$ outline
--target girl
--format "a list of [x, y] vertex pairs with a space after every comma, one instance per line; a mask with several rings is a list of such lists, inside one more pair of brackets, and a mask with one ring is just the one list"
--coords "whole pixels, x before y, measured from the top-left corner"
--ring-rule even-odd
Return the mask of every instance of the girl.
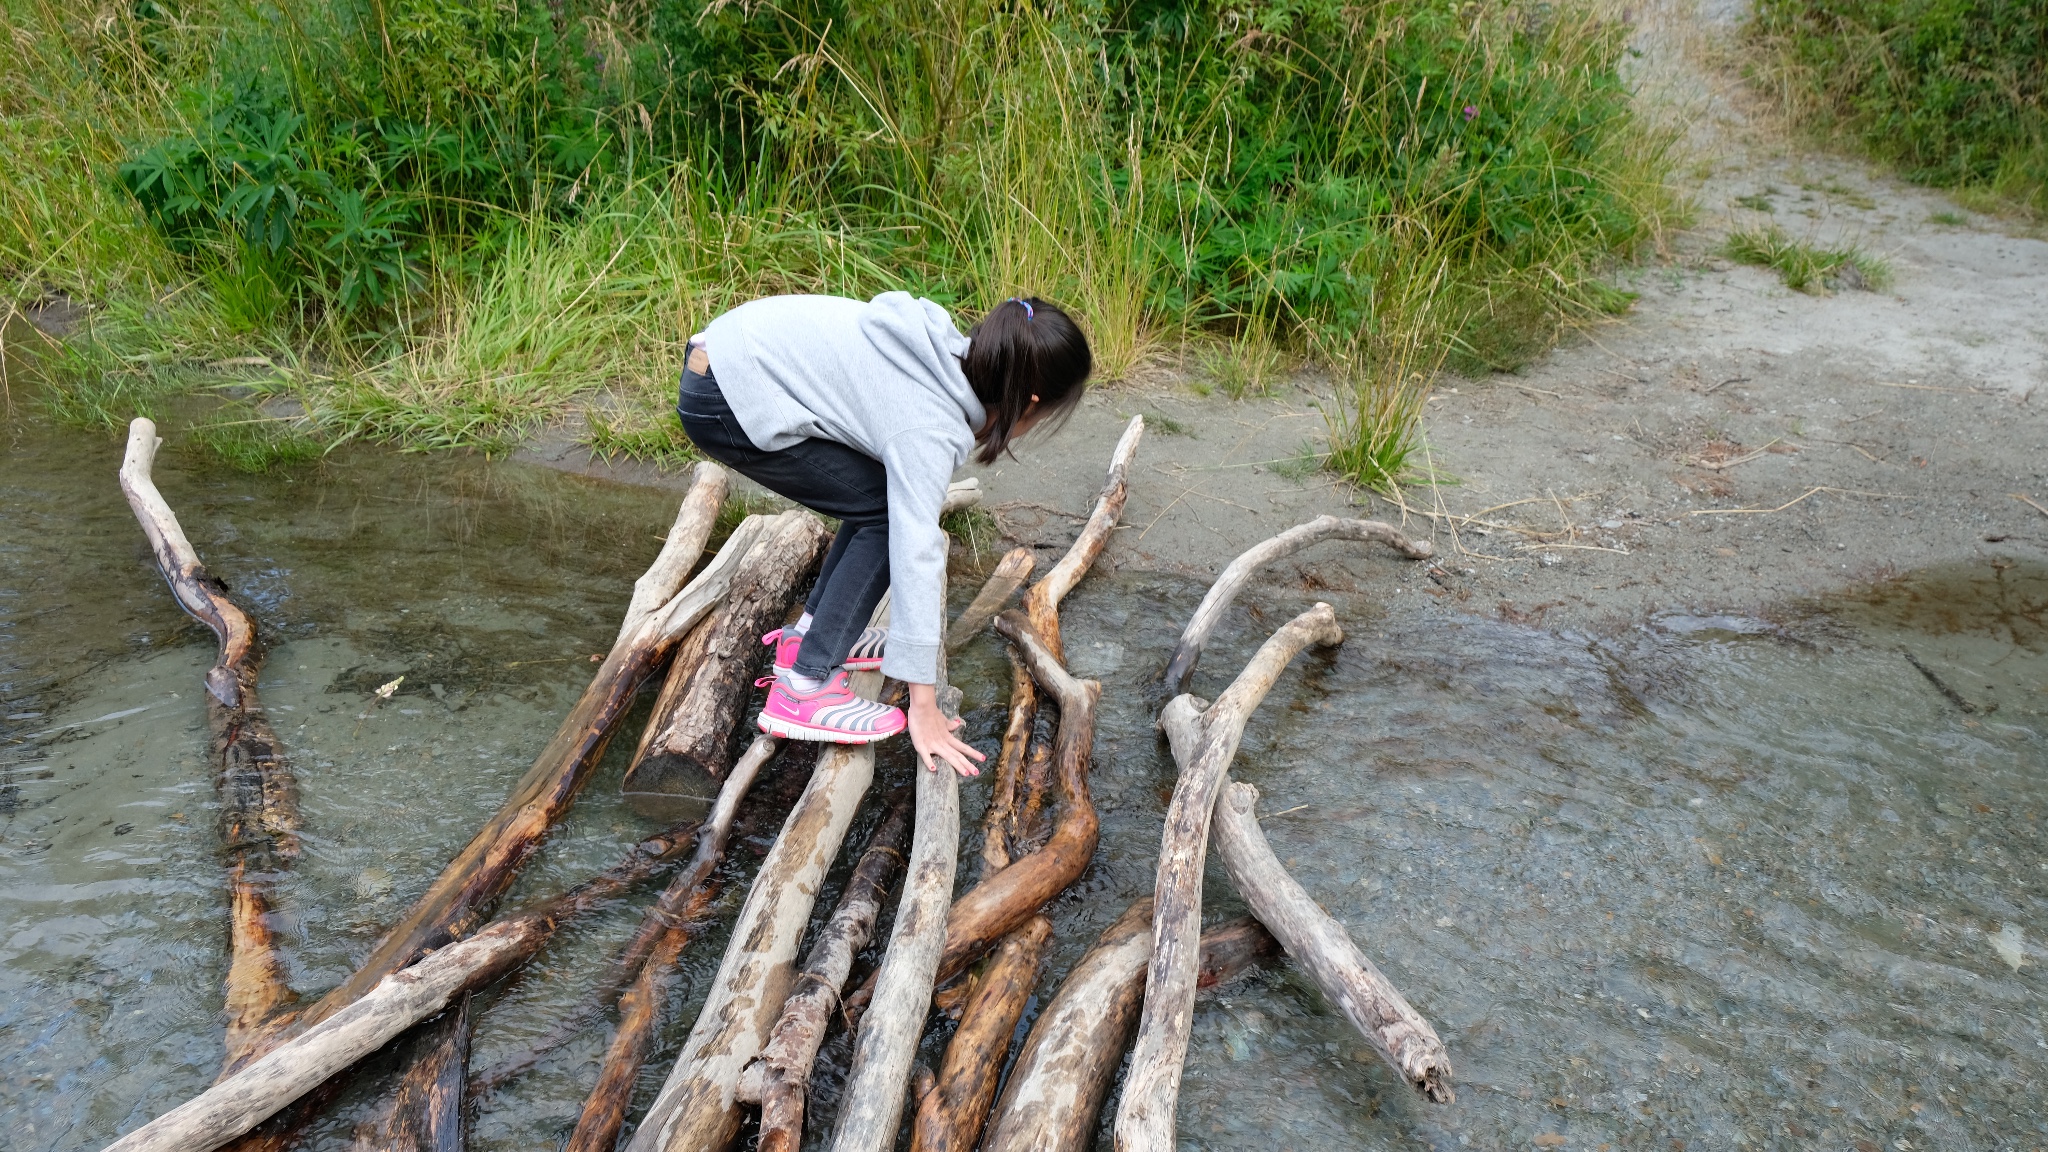
[[[907, 729], [923, 766], [935, 771], [934, 755], [965, 777], [984, 756], [959, 739], [936, 705], [935, 684], [941, 638], [947, 539], [937, 520], [952, 473], [970, 456], [991, 464], [1040, 421], [1065, 417], [1080, 399], [1093, 363], [1085, 338], [1067, 314], [1039, 298], [1006, 300], [963, 337], [942, 306], [893, 291], [867, 302], [826, 296], [782, 296], [755, 300], [723, 314], [692, 340], [677, 406], [685, 430], [702, 452], [785, 497], [841, 522], [800, 621], [763, 639], [774, 647], [774, 680], [758, 723], [764, 732], [795, 739], [865, 744]], [[909, 712], [860, 698], [848, 686], [846, 671], [878, 668], [909, 687]], [[885, 589], [892, 593], [891, 629], [863, 630]]]

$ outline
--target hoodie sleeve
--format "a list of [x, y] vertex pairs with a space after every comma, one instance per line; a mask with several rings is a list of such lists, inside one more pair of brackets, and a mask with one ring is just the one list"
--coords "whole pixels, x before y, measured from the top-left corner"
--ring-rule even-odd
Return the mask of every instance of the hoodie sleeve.
[[945, 604], [944, 573], [949, 542], [939, 522], [941, 508], [959, 453], [955, 435], [942, 428], [928, 427], [902, 430], [887, 442], [882, 460], [887, 476], [891, 610], [889, 635], [882, 672], [906, 683], [935, 684]]

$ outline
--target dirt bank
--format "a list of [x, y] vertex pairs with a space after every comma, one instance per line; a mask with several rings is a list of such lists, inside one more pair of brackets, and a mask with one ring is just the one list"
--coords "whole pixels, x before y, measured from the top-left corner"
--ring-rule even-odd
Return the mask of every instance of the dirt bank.
[[[1154, 417], [1108, 566], [1210, 573], [1249, 544], [1319, 512], [1381, 515], [1438, 540], [1440, 561], [1417, 566], [1357, 546], [1327, 545], [1277, 577], [1435, 596], [1475, 611], [1558, 624], [1618, 624], [1660, 607], [1743, 610], [1936, 563], [1982, 557], [2048, 561], [2048, 246], [1855, 162], [1798, 149], [1737, 81], [1704, 61], [1725, 53], [1738, 7], [1673, 1], [1644, 10], [1639, 38], [1644, 98], [1687, 125], [1681, 176], [1698, 206], [1698, 223], [1663, 258], [1620, 275], [1641, 297], [1625, 319], [1587, 332], [1519, 374], [1443, 381], [1424, 421], [1430, 462], [1442, 482], [1408, 488], [1400, 506], [1314, 472], [1328, 394], [1311, 378], [1293, 380], [1272, 397], [1237, 402], [1198, 396], [1180, 374], [1096, 390], [1064, 432], [983, 473], [998, 526], [1014, 540], [1062, 548], [1089, 505], [1114, 438], [1132, 412]], [[1733, 265], [1715, 254], [1730, 229], [1764, 224], [1821, 245], [1852, 244], [1887, 259], [1895, 275], [1887, 291], [1813, 296], [1787, 290], [1770, 271]], [[530, 457], [634, 480], [659, 479], [649, 468], [593, 465], [565, 439], [528, 449]]]

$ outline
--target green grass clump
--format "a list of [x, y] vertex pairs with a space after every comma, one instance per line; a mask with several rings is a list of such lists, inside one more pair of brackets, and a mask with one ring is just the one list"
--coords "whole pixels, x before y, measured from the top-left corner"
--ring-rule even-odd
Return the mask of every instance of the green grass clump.
[[993, 515], [977, 505], [947, 513], [942, 519], [942, 528], [958, 543], [967, 549], [971, 556], [977, 561], [1001, 542], [1002, 533]]
[[210, 420], [195, 425], [189, 430], [190, 446], [205, 456], [239, 472], [251, 474], [272, 473], [319, 460], [326, 448], [323, 442], [306, 434], [298, 421], [260, 416], [242, 407], [232, 407]]
[[130, 376], [172, 364], [272, 353], [312, 435], [331, 443], [366, 437], [422, 448], [504, 446], [606, 393], [635, 399], [591, 426], [597, 451], [681, 463], [663, 416], [687, 335], [733, 304], [767, 293], [917, 291], [972, 316], [1011, 295], [1037, 291], [1070, 304], [1088, 328], [1101, 376], [1118, 379], [1162, 342], [1232, 349], [1215, 383], [1233, 396], [1264, 392], [1283, 364], [1315, 363], [1348, 384], [1330, 413], [1331, 460], [1371, 484], [1402, 474], [1422, 390], [1448, 355], [1489, 368], [1521, 363], [1572, 323], [1616, 307], [1599, 275], [1662, 230], [1675, 203], [1664, 184], [1669, 138], [1638, 121], [1620, 71], [1629, 28], [1606, 0], [1514, 0], [1460, 7], [1415, 0], [1305, 0], [1253, 12], [1221, 0], [1135, 0], [1119, 5], [941, 0], [730, 5], [692, 0], [309, 0], [199, 0], [90, 9], [42, 0], [1, 0], [15, 47], [0, 66], [0, 275], [17, 299], [60, 291], [138, 318], [118, 338], [98, 332], [117, 371], [70, 375], [83, 420], [143, 401]]
[[677, 469], [703, 459], [672, 413], [666, 413], [651, 422], [643, 422], [636, 417], [618, 418], [590, 411], [586, 416], [588, 429], [585, 442], [594, 456], [608, 461], [620, 458]]
[[1845, 287], [1874, 291], [1884, 289], [1892, 280], [1888, 263], [1856, 248], [1826, 249], [1793, 238], [1776, 226], [1762, 229], [1739, 230], [1728, 237], [1723, 246], [1724, 255], [1740, 263], [1771, 268], [1778, 272], [1787, 288], [1822, 296]]
[[2029, 215], [2048, 213], [2048, 4], [2010, 0], [1759, 0], [1749, 34], [1758, 51], [1754, 68], [1798, 120], [1826, 136], [1847, 136], [1915, 182], [1964, 190]]

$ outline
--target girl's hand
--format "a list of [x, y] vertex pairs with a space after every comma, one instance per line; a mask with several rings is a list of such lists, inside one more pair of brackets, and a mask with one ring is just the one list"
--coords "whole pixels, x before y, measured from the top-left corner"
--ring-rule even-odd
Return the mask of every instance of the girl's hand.
[[957, 718], [948, 719], [937, 707], [935, 686], [928, 684], [909, 684], [908, 733], [924, 768], [936, 772], [935, 756], [953, 769], [959, 776], [971, 778], [979, 775], [978, 763], [987, 757], [952, 734], [965, 722]]

